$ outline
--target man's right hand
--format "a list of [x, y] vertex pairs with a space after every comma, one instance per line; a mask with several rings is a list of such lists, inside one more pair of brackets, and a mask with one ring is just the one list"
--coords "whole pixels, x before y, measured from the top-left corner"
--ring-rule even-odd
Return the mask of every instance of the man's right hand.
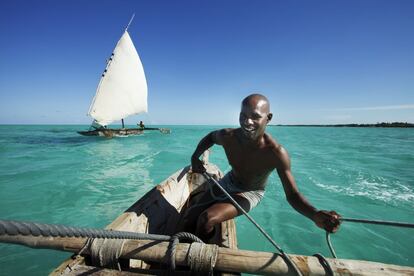
[[341, 222], [340, 219], [340, 215], [334, 211], [332, 211], [320, 210], [314, 215], [313, 220], [317, 226], [331, 233], [335, 233], [339, 228]]
[[204, 164], [199, 158], [193, 157], [191, 159], [192, 172], [197, 173], [202, 173], [206, 172], [206, 170], [204, 166]]

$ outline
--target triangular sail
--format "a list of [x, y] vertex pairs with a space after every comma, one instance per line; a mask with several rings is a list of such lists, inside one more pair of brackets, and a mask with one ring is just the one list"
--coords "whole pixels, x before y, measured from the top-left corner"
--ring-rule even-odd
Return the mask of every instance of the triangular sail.
[[126, 30], [118, 42], [102, 76], [95, 95], [89, 110], [88, 114], [93, 118], [101, 125], [107, 125], [114, 121], [120, 120], [134, 114], [147, 112], [147, 84], [142, 64], [137, 52], [127, 31]]

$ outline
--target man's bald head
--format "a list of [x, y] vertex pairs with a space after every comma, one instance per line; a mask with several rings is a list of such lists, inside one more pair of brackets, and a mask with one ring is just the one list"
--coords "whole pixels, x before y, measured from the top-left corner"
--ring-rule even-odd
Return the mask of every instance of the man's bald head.
[[257, 106], [262, 110], [267, 113], [270, 113], [270, 104], [267, 98], [263, 95], [255, 93], [256, 94], [252, 94], [243, 99], [242, 103], [242, 107], [244, 105], [250, 105]]

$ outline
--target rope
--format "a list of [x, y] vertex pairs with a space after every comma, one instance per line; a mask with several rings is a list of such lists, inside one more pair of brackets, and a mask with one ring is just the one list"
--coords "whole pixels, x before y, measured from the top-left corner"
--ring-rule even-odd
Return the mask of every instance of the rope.
[[332, 276], [334, 276], [334, 273], [332, 268], [330, 264], [324, 256], [318, 253], [313, 255], [313, 256], [317, 257], [320, 263], [324, 269], [327, 275]]
[[167, 253], [170, 257], [170, 270], [173, 271], [176, 269], [175, 259], [176, 251], [176, 247], [180, 240], [185, 240], [183, 239], [189, 240], [194, 242], [203, 243], [203, 241], [196, 236], [190, 233], [185, 232], [181, 232], [172, 236], [170, 240], [172, 241], [169, 245], [167, 251]]
[[217, 245], [194, 242], [190, 246], [188, 257], [188, 263], [192, 271], [199, 272], [212, 272], [217, 260], [219, 247]]
[[[370, 224], [382, 225], [400, 227], [410, 228], [414, 228], [414, 224], [409, 223], [397, 222], [393, 221], [375, 220], [362, 219], [350, 218], [340, 218], [341, 221]], [[330, 238], [330, 233], [326, 231], [326, 240], [329, 248], [333, 257], [337, 259], [337, 256], [332, 245]]]
[[334, 259], [335, 258], [336, 260], [337, 256], [335, 252], [330, 239], [330, 234], [327, 230], [326, 235], [326, 240], [331, 253]]
[[90, 247], [90, 251], [92, 262], [95, 266], [97, 264], [98, 266], [103, 267], [114, 269], [121, 271], [121, 266], [118, 260], [121, 255], [122, 250], [126, 240], [124, 239], [94, 239]]
[[340, 218], [340, 220], [350, 222], [364, 223], [371, 224], [385, 225], [390, 226], [403, 227], [410, 228], [414, 228], [414, 224], [408, 223], [398, 222], [392, 221], [374, 220], [363, 219], [347, 218]]
[[[125, 239], [132, 239], [141, 240], [145, 239], [161, 241], [172, 241], [169, 245], [169, 252], [171, 268], [173, 271], [175, 268], [175, 257], [176, 247], [180, 239], [202, 243], [202, 241], [196, 236], [190, 233], [184, 232], [178, 233], [171, 237], [170, 236], [119, 231], [85, 228], [78, 228], [59, 225], [37, 223], [8, 220], [0, 220], [0, 235], [21, 235], [26, 236], [30, 235], [34, 236], [53, 237], [81, 237], [88, 238], [86, 245], [82, 248], [78, 254], [80, 254], [87, 248], [91, 248], [90, 252], [94, 251], [97, 257], [97, 261], [101, 266], [112, 265], [111, 262], [107, 261], [108, 258], [103, 256], [101, 252], [108, 250], [112, 252], [108, 254], [114, 257], [113, 258], [118, 259], [122, 249], [123, 243]], [[103, 239], [119, 239], [120, 241], [119, 246], [109, 246], [114, 249], [103, 248], [95, 243], [94, 238]]]
[[160, 241], [170, 241], [171, 236], [140, 233], [121, 231], [107, 230], [101, 229], [83, 228], [69, 227], [61, 225], [46, 224], [20, 221], [6, 220], [0, 220], [0, 235], [22, 235], [26, 236], [28, 235], [50, 237], [74, 237], [97, 238], [120, 239], [133, 239], [139, 240], [148, 239]]
[[269, 241], [280, 253], [283, 258], [286, 262], [289, 265], [294, 269], [297, 274], [301, 276], [302, 274], [295, 264], [291, 259], [282, 249], [270, 236], [270, 235], [266, 233], [264, 229], [257, 223], [255, 221], [234, 199], [211, 175], [206, 172], [202, 174], [209, 180], [219, 187], [222, 192], [228, 197], [235, 207], [241, 211], [254, 225]]

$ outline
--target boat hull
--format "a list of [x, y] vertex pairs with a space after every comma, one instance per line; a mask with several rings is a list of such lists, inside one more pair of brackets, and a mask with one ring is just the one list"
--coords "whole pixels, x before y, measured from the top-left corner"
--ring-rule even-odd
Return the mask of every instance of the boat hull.
[[122, 129], [99, 129], [87, 131], [78, 131], [79, 134], [86, 136], [94, 136], [109, 137], [107, 138], [114, 137], [122, 136], [137, 135], [142, 134], [144, 131], [142, 129], [138, 128], [126, 128]]
[[[188, 166], [172, 175], [147, 193], [105, 228], [107, 229], [143, 233], [166, 235], [173, 235], [180, 227], [185, 211], [198, 195], [202, 194], [208, 187], [208, 183], [202, 174], [192, 174]], [[64, 262], [56, 269], [50, 275], [70, 275], [102, 273], [108, 269], [95, 267], [90, 258], [77, 255]], [[216, 227], [215, 235], [208, 241], [221, 247], [237, 249], [237, 241], [236, 228], [234, 220], [227, 220]], [[124, 271], [146, 273], [154, 272], [158, 275], [160, 271], [167, 272], [169, 268], [155, 264], [150, 264], [140, 260], [134, 260], [120, 260]], [[208, 172], [218, 178], [223, 177], [221, 172], [214, 164], [206, 164]], [[216, 273], [214, 275], [239, 275], [241, 274]], [[179, 268], [184, 273], [186, 269]]]

